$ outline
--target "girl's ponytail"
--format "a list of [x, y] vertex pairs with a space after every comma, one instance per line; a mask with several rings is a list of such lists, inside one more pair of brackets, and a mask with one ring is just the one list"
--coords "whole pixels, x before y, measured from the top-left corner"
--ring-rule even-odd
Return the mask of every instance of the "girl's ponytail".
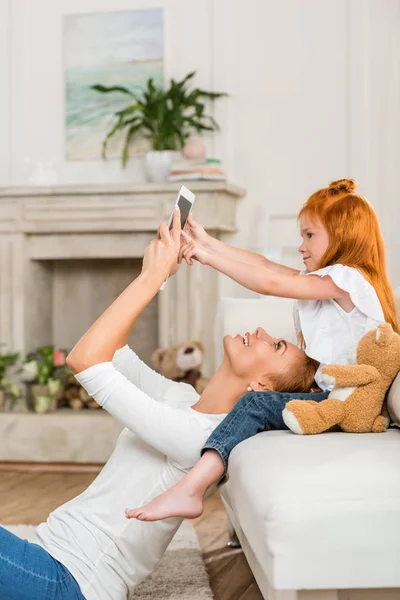
[[355, 191], [357, 187], [358, 183], [353, 179], [342, 179], [331, 182], [328, 187], [328, 194], [336, 194], [351, 193]]

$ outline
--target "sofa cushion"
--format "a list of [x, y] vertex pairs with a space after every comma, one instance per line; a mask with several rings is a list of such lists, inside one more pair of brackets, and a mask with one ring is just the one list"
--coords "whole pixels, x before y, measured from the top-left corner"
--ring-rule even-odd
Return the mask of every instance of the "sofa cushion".
[[387, 398], [388, 410], [392, 421], [395, 425], [400, 426], [400, 373], [399, 373], [392, 384], [389, 390]]
[[393, 429], [381, 434], [354, 434], [335, 432], [312, 436], [297, 436], [287, 431], [263, 432], [239, 444], [231, 454], [227, 482], [222, 488], [222, 497], [230, 508], [229, 513], [239, 536], [255, 556], [271, 586], [276, 589], [316, 589], [400, 587], [400, 462], [398, 458], [400, 450], [400, 430]]

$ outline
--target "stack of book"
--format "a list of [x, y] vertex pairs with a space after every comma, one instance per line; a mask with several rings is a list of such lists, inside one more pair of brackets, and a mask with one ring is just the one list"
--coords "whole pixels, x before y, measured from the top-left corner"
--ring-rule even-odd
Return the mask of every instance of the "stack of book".
[[170, 181], [199, 180], [225, 180], [226, 178], [225, 174], [222, 168], [221, 161], [218, 159], [208, 158], [210, 159], [190, 159], [192, 160], [182, 159], [173, 163], [170, 172], [168, 179]]

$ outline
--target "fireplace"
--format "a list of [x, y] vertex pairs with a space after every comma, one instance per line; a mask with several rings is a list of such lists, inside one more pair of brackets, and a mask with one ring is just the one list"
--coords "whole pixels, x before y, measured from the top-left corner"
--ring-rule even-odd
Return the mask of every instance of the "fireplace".
[[[0, 189], [0, 339], [6, 351], [19, 351], [23, 355], [37, 347], [53, 343], [59, 348], [70, 349], [89, 326], [140, 271], [144, 248], [154, 237], [160, 222], [168, 218], [177, 193], [178, 184], [124, 185], [110, 186], [60, 186], [49, 188], [18, 188]], [[12, 461], [103, 463], [108, 459], [122, 426], [104, 411], [62, 409], [57, 412], [39, 415], [34, 413], [0, 413], [0, 461]], [[196, 264], [189, 269], [185, 265], [152, 301], [137, 321], [130, 343], [142, 359], [149, 363], [152, 351], [158, 346], [165, 347], [192, 339], [202, 340], [206, 349], [205, 375], [211, 375], [214, 361], [213, 334], [214, 319], [219, 295], [217, 273]], [[236, 203], [244, 194], [241, 189], [224, 182], [198, 182], [190, 186], [196, 194], [195, 215], [208, 231], [217, 237], [235, 230]]]
[[[137, 258], [74, 259], [36, 261], [33, 267], [38, 287], [35, 312], [30, 312], [30, 345], [35, 346], [44, 345], [50, 341], [59, 349], [72, 349], [78, 339], [140, 272], [141, 268], [141, 260]], [[156, 296], [143, 311], [135, 324], [134, 333], [130, 336], [129, 343], [145, 362], [151, 365], [151, 354], [158, 346], [158, 296]], [[40, 305], [42, 301], [50, 318], [47, 323], [40, 315]]]
[[[53, 343], [58, 347], [71, 348], [83, 332], [140, 271], [144, 248], [154, 236], [161, 221], [167, 220], [173, 205], [179, 184], [160, 184], [89, 186], [59, 186], [48, 188], [16, 188], [0, 189], [0, 282], [2, 293], [0, 307], [0, 340], [8, 349], [25, 353], [38, 346]], [[192, 339], [202, 340], [206, 348], [205, 375], [211, 374], [213, 363], [213, 323], [218, 297], [218, 278], [215, 272], [197, 265], [189, 269], [184, 264], [179, 273], [169, 280], [164, 290], [157, 295], [140, 317], [131, 340], [132, 346], [145, 361], [149, 362], [153, 350], [158, 346], [165, 347]], [[225, 232], [235, 232], [235, 202], [244, 195], [242, 190], [225, 182], [196, 182], [191, 187], [196, 195], [194, 214], [216, 238]]]

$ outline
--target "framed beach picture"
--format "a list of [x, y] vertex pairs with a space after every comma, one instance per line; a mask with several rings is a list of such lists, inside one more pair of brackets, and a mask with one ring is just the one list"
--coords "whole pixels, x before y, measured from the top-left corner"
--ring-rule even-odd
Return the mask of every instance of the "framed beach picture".
[[[66, 149], [66, 159], [71, 160], [92, 160], [101, 158], [102, 141], [114, 122], [113, 113], [124, 108], [130, 103], [130, 97], [122, 92], [115, 92], [103, 94], [91, 89], [91, 85], [100, 84], [107, 86], [122, 86], [139, 93], [145, 86], [148, 79], [152, 77], [156, 85], [163, 85], [163, 9], [156, 9], [72, 15], [64, 16], [64, 52], [66, 131], [65, 139]], [[124, 135], [116, 135], [109, 145], [107, 156], [111, 158], [120, 158]], [[130, 154], [136, 154], [144, 152], [150, 149], [148, 141], [140, 138], [132, 143]]]

